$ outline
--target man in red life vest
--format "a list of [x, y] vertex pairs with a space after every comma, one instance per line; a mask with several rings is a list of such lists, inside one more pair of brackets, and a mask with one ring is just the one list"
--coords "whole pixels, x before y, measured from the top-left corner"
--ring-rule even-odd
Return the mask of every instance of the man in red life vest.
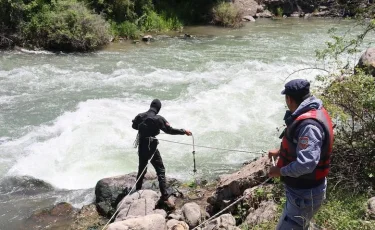
[[270, 168], [269, 177], [281, 177], [281, 181], [285, 184], [286, 196], [287, 201], [284, 210], [277, 227], [278, 230], [303, 230], [308, 229], [310, 221], [321, 205], [325, 197], [326, 188], [327, 184], [326, 177], [328, 175], [333, 142], [333, 126], [329, 115], [322, 105], [322, 101], [311, 95], [310, 94], [310, 84], [307, 80], [298, 79], [288, 82], [282, 92], [285, 96], [285, 100], [289, 109], [284, 118], [287, 127], [281, 136], [282, 139], [281, 148], [269, 151], [269, 157], [279, 157], [277, 165]]

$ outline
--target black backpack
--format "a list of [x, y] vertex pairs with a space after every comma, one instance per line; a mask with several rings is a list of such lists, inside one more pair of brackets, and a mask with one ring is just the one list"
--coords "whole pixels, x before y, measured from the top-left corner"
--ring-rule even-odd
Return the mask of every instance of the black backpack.
[[140, 137], [154, 137], [159, 134], [160, 134], [160, 130], [158, 124], [158, 117], [154, 115], [152, 116], [146, 116], [144, 120], [138, 125], [138, 129], [139, 131]]

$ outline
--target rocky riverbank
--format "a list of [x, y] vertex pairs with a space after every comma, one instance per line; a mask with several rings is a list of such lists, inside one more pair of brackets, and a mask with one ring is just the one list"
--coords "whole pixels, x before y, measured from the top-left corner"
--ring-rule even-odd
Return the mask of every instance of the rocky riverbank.
[[[107, 230], [186, 230], [195, 228], [203, 230], [217, 230], [222, 229], [237, 230], [244, 226], [248, 229], [260, 224], [277, 220], [280, 201], [277, 197], [283, 196], [280, 184], [267, 181], [267, 171], [271, 164], [268, 157], [264, 156], [245, 165], [238, 171], [231, 174], [220, 176], [218, 180], [212, 183], [200, 183], [188, 186], [173, 179], [168, 179], [168, 189], [176, 204], [176, 209], [172, 210], [158, 206], [158, 200], [160, 195], [156, 175], [152, 173], [146, 174], [143, 190], [128, 194], [134, 184], [136, 177], [135, 173], [103, 179], [98, 182], [95, 189], [96, 198], [94, 203], [84, 206], [80, 210], [74, 209], [72, 205], [67, 203], [59, 203], [53, 207], [35, 212], [25, 223], [23, 229], [54, 229], [85, 230], [102, 229], [118, 208], [118, 213], [108, 226]], [[236, 205], [232, 206], [220, 215], [201, 226], [198, 226], [214, 215], [227, 207], [242, 196], [246, 197]], [[366, 214], [367, 218], [374, 218], [375, 208], [374, 204], [375, 196], [368, 201]]]

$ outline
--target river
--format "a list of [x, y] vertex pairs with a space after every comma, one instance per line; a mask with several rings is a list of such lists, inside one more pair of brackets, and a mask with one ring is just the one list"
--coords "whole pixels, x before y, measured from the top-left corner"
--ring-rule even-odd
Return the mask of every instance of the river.
[[[18, 229], [23, 220], [34, 211], [61, 201], [68, 201], [79, 207], [93, 201], [95, 184], [101, 178], [133, 172], [137, 169], [137, 152], [132, 146], [137, 132], [131, 128], [131, 120], [139, 113], [147, 110], [152, 99], [159, 98], [162, 102], [161, 113], [173, 127], [191, 129], [197, 145], [252, 151], [257, 153], [233, 152], [196, 148], [198, 176], [207, 179], [213, 179], [220, 175], [238, 169], [243, 162], [259, 156], [261, 151], [279, 146], [277, 127], [282, 125], [282, 119], [285, 109], [284, 99], [280, 92], [283, 88], [285, 78], [293, 71], [316, 65], [315, 50], [323, 47], [329, 36], [326, 31], [334, 26], [345, 32], [354, 22], [339, 20], [321, 20], [286, 19], [282, 20], [260, 20], [239, 29], [229, 29], [205, 26], [185, 28], [184, 33], [194, 34], [195, 38], [185, 39], [158, 35], [155, 41], [149, 44], [116, 43], [98, 52], [87, 54], [73, 54], [38, 52], [31, 54], [15, 51], [0, 51], [0, 58], [0, 204], [0, 230]], [[185, 181], [191, 180], [193, 167], [192, 147], [160, 141], [159, 147], [169, 176]], [[315, 69], [294, 74], [290, 79], [301, 78], [312, 80], [320, 72]], [[160, 135], [162, 139], [192, 144], [192, 137]]]

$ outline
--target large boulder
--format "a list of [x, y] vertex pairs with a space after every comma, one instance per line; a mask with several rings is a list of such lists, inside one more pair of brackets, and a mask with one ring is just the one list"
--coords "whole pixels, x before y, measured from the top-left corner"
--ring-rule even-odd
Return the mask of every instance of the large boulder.
[[267, 156], [263, 156], [257, 160], [252, 162], [233, 174], [225, 175], [220, 178], [216, 192], [212, 196], [208, 198], [207, 202], [211, 205], [210, 210], [212, 212], [216, 212], [224, 208], [233, 201], [244, 193], [245, 190], [258, 185], [264, 181], [268, 178], [267, 174], [268, 170], [271, 165], [270, 161]]
[[[101, 179], [96, 185], [95, 190], [96, 199], [96, 203], [98, 210], [100, 214], [109, 218], [113, 215], [116, 209], [117, 204], [130, 192], [134, 185], [136, 180], [136, 173], [132, 173], [130, 174], [124, 175]], [[148, 172], [145, 176], [142, 188], [149, 190], [159, 191], [159, 184], [156, 175]], [[174, 179], [167, 178], [167, 183], [168, 191], [170, 194], [174, 193], [174, 186], [180, 183]]]
[[27, 227], [30, 229], [69, 229], [69, 228], [75, 217], [77, 211], [73, 207], [70, 203], [62, 202], [52, 207], [37, 211], [32, 214], [31, 217], [26, 220], [25, 225]]
[[232, 1], [236, 8], [238, 8], [242, 14], [242, 15], [255, 16], [259, 7], [259, 4], [254, 0], [232, 0]]
[[375, 47], [371, 48], [368, 48], [362, 55], [356, 67], [356, 69], [360, 69], [366, 73], [367, 74], [369, 74], [375, 77]]
[[[159, 195], [155, 191], [149, 190], [140, 190], [126, 197], [119, 203], [117, 208], [119, 211], [116, 217], [115, 222], [125, 220], [131, 218], [149, 215], [155, 212], [155, 208], [156, 204], [159, 199]], [[166, 217], [166, 213], [165, 214], [159, 213]]]
[[201, 210], [199, 205], [193, 202], [189, 203], [183, 204], [182, 211], [184, 218], [189, 226], [193, 228], [194, 227], [195, 227], [200, 223], [202, 214], [201, 215]]
[[266, 222], [268, 222], [275, 219], [277, 215], [277, 205], [272, 201], [265, 201], [260, 204], [260, 207], [255, 210], [251, 210], [246, 219], [246, 222], [250, 228], [251, 227]]
[[224, 214], [209, 222], [203, 229], [204, 230], [239, 230], [241, 229], [235, 226], [236, 224], [235, 218], [230, 214]]
[[244, 16], [243, 19], [243, 21], [255, 22], [256, 20], [255, 21], [254, 17], [250, 16]]
[[166, 228], [165, 217], [159, 214], [152, 214], [146, 216], [133, 218], [122, 221], [120, 221], [113, 223], [108, 226], [107, 230], [163, 230]]
[[368, 208], [367, 206], [367, 211], [366, 213], [368, 217], [369, 218], [375, 220], [375, 197], [372, 197], [372, 198], [368, 200], [367, 204]]
[[28, 176], [16, 176], [12, 177], [5, 177], [0, 180], [0, 193], [5, 194], [19, 195], [28, 196], [49, 192], [54, 190], [53, 186], [41, 180]]

